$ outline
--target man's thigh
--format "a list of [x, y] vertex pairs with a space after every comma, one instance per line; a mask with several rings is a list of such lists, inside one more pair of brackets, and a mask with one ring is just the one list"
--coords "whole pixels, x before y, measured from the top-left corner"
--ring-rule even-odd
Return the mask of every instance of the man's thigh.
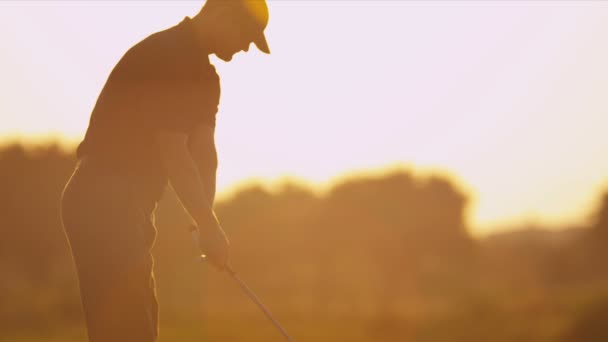
[[[150, 216], [145, 215], [130, 199], [119, 192], [106, 192], [103, 185], [86, 182], [70, 189], [71, 198], [79, 198], [79, 201], [66, 199], [64, 213], [64, 227], [69, 240], [78, 276], [83, 308], [90, 341], [95, 342], [117, 341], [150, 342], [156, 341], [157, 331], [157, 305], [153, 272], [153, 259], [150, 251], [155, 232]], [[112, 189], [113, 182], [108, 182], [107, 188]]]

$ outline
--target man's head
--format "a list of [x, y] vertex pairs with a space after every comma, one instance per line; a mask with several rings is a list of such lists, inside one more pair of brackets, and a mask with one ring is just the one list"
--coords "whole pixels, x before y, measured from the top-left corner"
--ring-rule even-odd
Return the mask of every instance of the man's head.
[[193, 20], [200, 22], [203, 29], [210, 45], [211, 52], [216, 54], [221, 60], [230, 61], [233, 55], [241, 51], [248, 51], [250, 44], [253, 43], [263, 52], [270, 53], [264, 34], [264, 30], [267, 26], [269, 17], [268, 8], [265, 0], [207, 0], [201, 11]]

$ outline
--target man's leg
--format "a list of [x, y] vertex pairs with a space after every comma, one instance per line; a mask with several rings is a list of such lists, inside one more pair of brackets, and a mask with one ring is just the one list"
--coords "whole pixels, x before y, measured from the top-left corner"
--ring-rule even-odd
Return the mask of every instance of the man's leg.
[[143, 264], [131, 264], [130, 267], [121, 267], [117, 269], [109, 269], [103, 266], [99, 269], [92, 269], [85, 266], [80, 266], [78, 271], [80, 284], [81, 296], [90, 342], [108, 342], [112, 341], [151, 342], [156, 341], [158, 333], [157, 321], [158, 307], [155, 294], [154, 279], [151, 269]]
[[65, 189], [62, 205], [62, 217], [66, 234], [69, 240], [78, 276], [82, 302], [90, 342], [155, 342], [158, 334], [157, 318], [158, 310], [153, 273], [153, 260], [150, 251], [154, 239], [155, 229], [149, 217], [147, 217], [126, 198], [119, 198], [121, 192], [114, 182], [104, 184], [103, 178], [96, 177], [92, 183], [89, 177], [76, 174]]

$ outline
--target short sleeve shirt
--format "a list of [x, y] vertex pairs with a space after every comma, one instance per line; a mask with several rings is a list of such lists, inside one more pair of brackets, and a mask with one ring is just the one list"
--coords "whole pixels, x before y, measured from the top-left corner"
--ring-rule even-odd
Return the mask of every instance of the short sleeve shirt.
[[166, 30], [152, 34], [128, 50], [112, 71], [94, 107], [86, 134], [77, 151], [78, 158], [86, 156], [103, 161], [110, 167], [138, 180], [138, 189], [158, 199], [167, 182], [167, 176], [161, 162], [156, 137], [160, 131], [172, 131], [190, 134], [196, 126], [203, 124], [214, 127], [220, 98], [220, 85], [217, 73], [199, 44], [190, 18], [186, 17], [182, 22]]

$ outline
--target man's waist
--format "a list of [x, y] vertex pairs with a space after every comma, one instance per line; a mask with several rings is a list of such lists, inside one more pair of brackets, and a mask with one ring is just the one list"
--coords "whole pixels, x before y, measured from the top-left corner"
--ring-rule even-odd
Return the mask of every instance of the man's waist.
[[115, 181], [125, 184], [125, 191], [131, 192], [139, 199], [141, 203], [147, 203], [146, 207], [154, 205], [161, 197], [167, 183], [167, 179], [162, 171], [157, 169], [148, 169], [132, 164], [123, 163], [107, 156], [92, 155], [86, 154], [79, 158], [79, 167], [86, 173], [90, 174], [96, 179], [105, 178], [109, 177]]

